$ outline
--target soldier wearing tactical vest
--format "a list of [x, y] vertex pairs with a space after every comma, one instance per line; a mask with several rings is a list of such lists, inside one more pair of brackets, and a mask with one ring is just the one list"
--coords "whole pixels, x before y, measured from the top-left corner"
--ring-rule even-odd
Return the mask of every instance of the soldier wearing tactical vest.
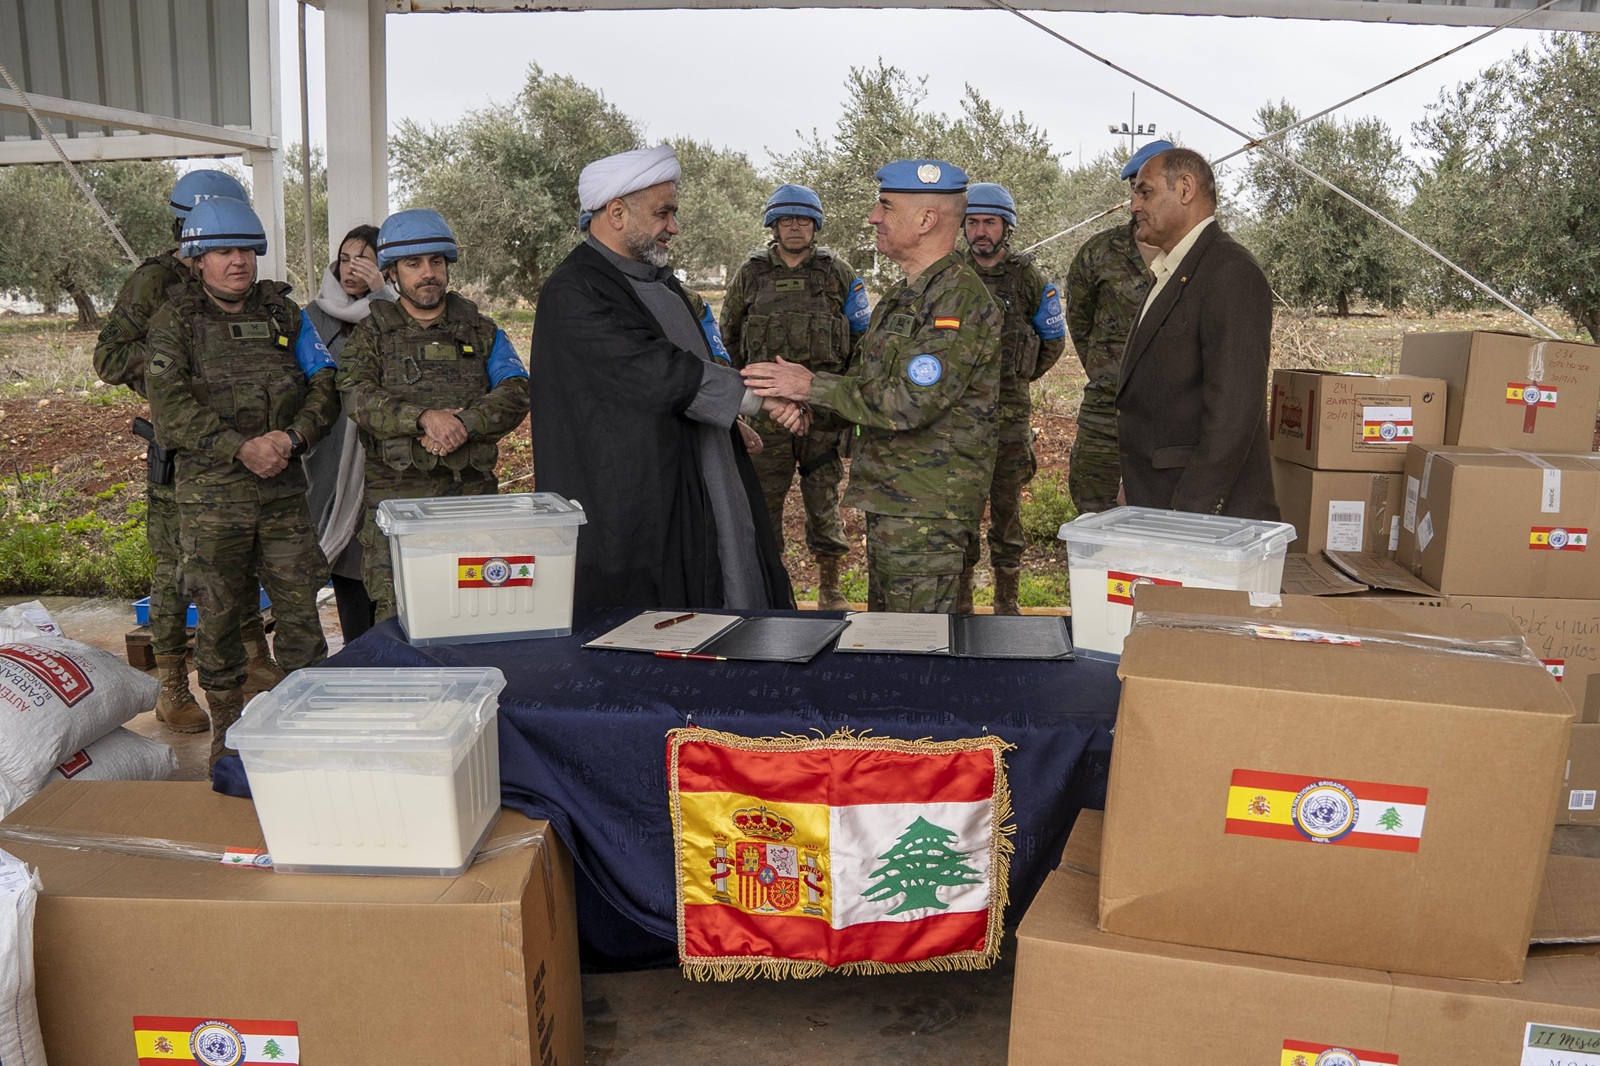
[[[843, 373], [848, 369], [855, 345], [868, 326], [870, 313], [864, 284], [834, 252], [815, 243], [825, 221], [818, 196], [808, 187], [786, 184], [775, 190], [766, 204], [762, 223], [773, 231], [773, 242], [750, 256], [730, 283], [723, 307], [721, 326], [722, 337], [738, 368], [780, 357], [819, 372]], [[752, 456], [773, 527], [781, 548], [785, 497], [798, 470], [806, 519], [806, 543], [819, 568], [818, 609], [845, 610], [850, 606], [840, 591], [840, 566], [849, 549], [839, 513], [839, 485], [843, 475], [839, 436], [850, 427], [835, 417], [818, 418], [806, 435], [795, 436], [762, 413], [755, 422], [763, 448]]]
[[378, 622], [396, 614], [391, 556], [387, 538], [376, 525], [377, 505], [384, 499], [485, 495], [497, 493], [498, 440], [520, 424], [529, 411], [529, 376], [505, 334], [470, 301], [447, 288], [449, 264], [458, 261], [458, 246], [451, 229], [436, 211], [419, 209], [394, 213], [380, 227], [376, 251], [379, 268], [399, 295], [395, 302], [373, 302], [370, 316], [358, 325], [343, 353], [337, 382], [365, 450], [365, 521], [361, 534], [363, 578]]
[[239, 632], [244, 605], [256, 605], [256, 568], [272, 601], [276, 621], [275, 648], [279, 665], [290, 671], [319, 663], [328, 653], [314, 598], [328, 575], [306, 505], [306, 483], [299, 456], [320, 439], [339, 411], [333, 363], [309, 320], [288, 296], [289, 284], [257, 280], [256, 257], [268, 248], [262, 224], [248, 203], [211, 198], [193, 208], [183, 226], [180, 253], [191, 261], [195, 281], [151, 318], [146, 381], [158, 438], [177, 447], [175, 488], [180, 517], [184, 580], [199, 605], [195, 660], [211, 716], [211, 766], [226, 753], [225, 732], [243, 710], [247, 657]]
[[[179, 520], [170, 451], [147, 437], [150, 460], [147, 464], [146, 536], [155, 563], [149, 598], [149, 628], [161, 689], [155, 712], [157, 719], [176, 733], [204, 732], [210, 721], [190, 690], [187, 663], [188, 640], [186, 616], [189, 597], [180, 586]], [[176, 247], [144, 260], [123, 285], [94, 350], [95, 372], [109, 384], [126, 386], [146, 397], [147, 328], [152, 315], [191, 281], [189, 260], [179, 257]], [[178, 241], [184, 220], [196, 204], [218, 196], [248, 201], [248, 193], [235, 177], [217, 170], [195, 170], [176, 181], [167, 206], [173, 217], [173, 239]], [[246, 692], [265, 691], [284, 677], [272, 659], [256, 602], [246, 606], [240, 629], [249, 655]], [[136, 424], [136, 432], [150, 432]]]
[[[1020, 517], [1021, 492], [1037, 470], [1032, 444], [1030, 385], [1053, 367], [1065, 350], [1067, 336], [1058, 288], [1047, 280], [1028, 254], [1011, 251], [1007, 245], [1017, 219], [1014, 200], [1002, 185], [978, 182], [969, 187], [964, 223], [968, 263], [982, 278], [1003, 313], [1002, 356], [998, 414], [999, 438], [993, 481], [989, 489], [989, 546], [994, 578], [994, 614], [1019, 614], [1020, 567], [1028, 541]], [[982, 547], [976, 533], [969, 544], [961, 583], [959, 613], [972, 612], [972, 575]]]

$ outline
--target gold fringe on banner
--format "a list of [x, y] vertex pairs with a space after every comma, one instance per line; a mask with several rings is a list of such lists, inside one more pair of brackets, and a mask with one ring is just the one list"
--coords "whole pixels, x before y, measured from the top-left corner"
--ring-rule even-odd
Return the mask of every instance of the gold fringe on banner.
[[[669, 795], [673, 822], [677, 931], [680, 964], [686, 977], [703, 981], [748, 978], [810, 978], [828, 973], [869, 974], [915, 971], [945, 972], [986, 969], [999, 959], [1004, 913], [1009, 897], [1009, 874], [1015, 828], [1003, 753], [1016, 747], [998, 737], [987, 735], [950, 741], [908, 740], [869, 736], [850, 728], [840, 728], [830, 735], [761, 737], [751, 738], [707, 728], [691, 727], [668, 731]], [[992, 752], [994, 769], [988, 875], [987, 930], [982, 951], [963, 950], [905, 962], [855, 961], [832, 966], [817, 960], [758, 955], [689, 957], [685, 929], [686, 894], [683, 812], [679, 788], [679, 750], [687, 743], [711, 744], [735, 750], [772, 753], [829, 750], [881, 751], [934, 755], [976, 751]]]

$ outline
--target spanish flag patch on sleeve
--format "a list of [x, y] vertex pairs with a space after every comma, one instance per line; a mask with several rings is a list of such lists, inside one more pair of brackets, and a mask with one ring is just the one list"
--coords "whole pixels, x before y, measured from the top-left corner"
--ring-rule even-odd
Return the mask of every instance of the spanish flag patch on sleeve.
[[941, 330], [959, 330], [961, 323], [961, 319], [957, 317], [938, 317], [933, 320], [935, 328]]

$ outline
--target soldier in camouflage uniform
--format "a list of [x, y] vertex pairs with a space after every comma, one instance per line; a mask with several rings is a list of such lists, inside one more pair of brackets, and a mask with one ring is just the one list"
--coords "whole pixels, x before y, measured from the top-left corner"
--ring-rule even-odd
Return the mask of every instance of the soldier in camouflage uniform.
[[[174, 732], [190, 733], [204, 731], [210, 722], [189, 688], [187, 657], [188, 641], [186, 615], [189, 597], [180, 586], [180, 532], [172, 463], [156, 440], [149, 440], [146, 521], [147, 544], [155, 563], [149, 599], [149, 629], [161, 690], [155, 710], [156, 718]], [[147, 326], [152, 315], [190, 281], [190, 264], [172, 249], [144, 260], [124, 284], [99, 338], [94, 354], [95, 372], [109, 384], [126, 386], [146, 397]], [[184, 175], [175, 185], [169, 198], [175, 241], [190, 210], [201, 201], [219, 196], [245, 200], [249, 194], [233, 176], [214, 170], [196, 170]], [[241, 621], [242, 636], [249, 654], [246, 692], [268, 690], [284, 676], [272, 660], [257, 604], [251, 603]]]
[[[752, 253], [730, 283], [723, 307], [720, 331], [737, 367], [781, 357], [814, 370], [843, 374], [849, 367], [852, 350], [871, 317], [864, 284], [832, 251], [814, 244], [824, 222], [819, 197], [808, 187], [785, 184], [773, 192], [766, 205], [763, 224], [771, 228], [774, 239], [768, 247]], [[763, 444], [760, 452], [752, 456], [775, 534], [782, 546], [784, 501], [798, 469], [805, 512], [807, 545], [819, 566], [818, 609], [848, 610], [840, 589], [840, 565], [849, 550], [839, 513], [838, 487], [843, 475], [839, 435], [848, 428], [832, 416], [816, 419], [807, 435], [795, 436], [762, 413], [754, 424]]]
[[[1121, 478], [1115, 403], [1123, 351], [1153, 281], [1148, 265], [1156, 250], [1136, 243], [1131, 219], [1094, 235], [1082, 244], [1072, 263], [1064, 287], [1067, 325], [1087, 378], [1077, 420], [1077, 432], [1070, 458], [1069, 491], [1078, 513], [1099, 513], [1117, 506]], [[1171, 143], [1160, 139], [1144, 146], [1126, 164], [1121, 177], [1131, 180], [1146, 160], [1172, 147]]]
[[259, 571], [274, 605], [277, 659], [287, 671], [318, 664], [328, 653], [314, 597], [328, 575], [306, 504], [306, 483], [299, 457], [322, 436], [339, 412], [333, 363], [307, 316], [287, 296], [289, 284], [256, 280], [256, 257], [267, 249], [262, 223], [246, 202], [213, 198], [194, 207], [183, 225], [181, 254], [192, 260], [196, 281], [150, 319], [146, 381], [158, 436], [177, 447], [176, 478], [185, 582], [199, 604], [195, 660], [211, 715], [211, 766], [226, 753], [225, 732], [243, 710], [247, 655], [240, 636], [241, 607], [258, 599], [252, 573]]
[[361, 534], [363, 578], [378, 622], [397, 614], [390, 546], [375, 521], [381, 500], [496, 494], [499, 439], [520, 424], [529, 411], [529, 377], [504, 332], [457, 292], [447, 291], [448, 265], [459, 258], [454, 234], [439, 213], [420, 208], [393, 214], [381, 226], [376, 250], [379, 267], [399, 294], [396, 302], [375, 302], [344, 350], [337, 383], [365, 448], [365, 521]]
[[982, 281], [954, 250], [965, 204], [966, 174], [947, 162], [908, 159], [879, 169], [880, 197], [868, 220], [877, 228], [877, 249], [906, 270], [906, 279], [886, 292], [875, 308], [849, 374], [815, 373], [784, 359], [745, 368], [746, 382], [760, 395], [803, 401], [857, 425], [856, 445], [845, 502], [866, 512], [870, 611], [953, 613], [960, 579], [994, 469], [1002, 316]]
[[[1028, 254], [1009, 251], [1008, 240], [1016, 224], [1015, 201], [1002, 185], [979, 182], [969, 187], [964, 224], [968, 263], [980, 275], [1003, 313], [1002, 360], [999, 399], [999, 438], [995, 471], [989, 494], [989, 547], [994, 576], [994, 614], [1020, 614], [1019, 593], [1021, 563], [1028, 541], [1021, 520], [1021, 492], [1038, 470], [1032, 444], [1030, 384], [1051, 369], [1064, 351], [1066, 334], [1058, 288], [1047, 281]], [[981, 550], [976, 534], [968, 549], [957, 612], [972, 613], [972, 574]]]

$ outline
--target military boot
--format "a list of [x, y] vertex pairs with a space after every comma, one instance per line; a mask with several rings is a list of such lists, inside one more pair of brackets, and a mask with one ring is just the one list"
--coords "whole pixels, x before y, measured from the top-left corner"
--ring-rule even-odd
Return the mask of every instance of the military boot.
[[973, 591], [974, 571], [970, 566], [963, 570], [958, 582], [957, 596], [954, 613], [970, 615], [974, 613]]
[[248, 657], [246, 678], [242, 690], [246, 698], [272, 689], [285, 678], [285, 674], [272, 657], [259, 613], [253, 613], [241, 625], [241, 635]]
[[211, 740], [208, 767], [214, 770], [216, 764], [222, 756], [238, 754], [235, 750], [226, 746], [226, 730], [241, 717], [246, 698], [242, 688], [227, 690], [206, 690], [210, 718]]
[[180, 733], [196, 733], [206, 730], [208, 722], [207, 714], [195, 699], [190, 689], [185, 654], [156, 656], [160, 693], [155, 709], [156, 719], [172, 731]]
[[851, 605], [842, 594], [840, 584], [840, 573], [841, 557], [831, 556], [816, 557], [819, 575], [818, 586], [818, 610], [835, 611], [846, 611], [851, 609]]
[[996, 567], [994, 571], [994, 594], [993, 613], [997, 615], [1017, 615], [1021, 613], [1019, 602], [1020, 568], [1016, 567]]

